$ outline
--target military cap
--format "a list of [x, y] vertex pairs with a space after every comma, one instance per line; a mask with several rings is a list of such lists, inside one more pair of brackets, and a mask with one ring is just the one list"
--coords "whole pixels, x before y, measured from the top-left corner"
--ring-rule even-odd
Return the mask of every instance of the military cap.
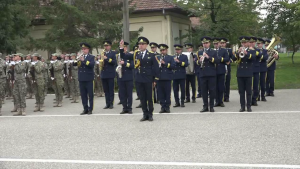
[[80, 47], [83, 48], [89, 48], [90, 50], [91, 46], [87, 43], [84, 42], [80, 43]]
[[271, 40], [265, 40], [265, 44], [268, 45], [271, 43]]
[[198, 48], [203, 47], [203, 46], [204, 45], [201, 44], [197, 45]]
[[187, 44], [183, 45], [187, 48], [193, 48], [193, 44], [189, 43], [185, 43]]
[[158, 47], [160, 45], [156, 44], [158, 43], [152, 42], [150, 44], [151, 49], [153, 47]]
[[240, 42], [248, 42], [250, 38], [246, 36], [243, 36], [239, 37]]
[[257, 38], [257, 43], [263, 43], [264, 45], [265, 42], [266, 41], [261, 38]]
[[124, 42], [124, 46], [128, 46], [130, 44], [128, 42]]
[[145, 37], [139, 37], [138, 40], [139, 45], [140, 43], [149, 44], [149, 40]]
[[58, 56], [61, 56], [57, 53], [53, 53], [52, 56], [60, 57]]
[[169, 48], [168, 45], [164, 44], [159, 44], [158, 46], [160, 50], [164, 50]]
[[250, 42], [256, 42], [257, 40], [257, 38], [255, 37], [248, 37], [250, 38], [249, 41]]
[[25, 55], [28, 56], [32, 57], [32, 55], [30, 54]]
[[12, 55], [7, 55], [11, 58], [13, 58], [13, 53]]
[[221, 39], [220, 37], [220, 42], [222, 42], [227, 43], [228, 41], [228, 39], [223, 37]]
[[112, 44], [112, 42], [108, 40], [104, 40], [106, 41], [103, 41], [103, 45], [106, 46], [111, 46]]
[[206, 36], [203, 37], [199, 39], [203, 42], [201, 43], [206, 43], [211, 41], [211, 38]]
[[174, 44], [175, 50], [179, 50], [183, 48], [183, 46], [179, 44], [175, 44], [175, 46]]
[[35, 53], [31, 55], [33, 56], [31, 57], [39, 57], [41, 56], [37, 53]]
[[76, 56], [76, 53], [71, 53], [70, 56]]
[[65, 54], [65, 57], [70, 57], [70, 54]]
[[13, 56], [18, 56], [23, 57], [23, 54], [21, 53], [15, 53], [17, 54], [13, 54]]
[[213, 38], [212, 41], [213, 39], [213, 43], [219, 43], [220, 39], [218, 38]]

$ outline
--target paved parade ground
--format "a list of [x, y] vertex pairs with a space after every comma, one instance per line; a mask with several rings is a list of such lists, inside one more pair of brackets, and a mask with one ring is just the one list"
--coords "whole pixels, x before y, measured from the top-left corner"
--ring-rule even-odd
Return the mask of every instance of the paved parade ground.
[[[86, 169], [95, 168], [118, 168], [123, 169], [158, 168], [166, 169], [227, 168], [300, 168], [300, 90], [275, 90], [275, 97], [267, 97], [268, 102], [258, 102], [259, 107], [252, 107], [253, 112], [239, 113], [239, 96], [237, 91], [231, 91], [230, 102], [225, 104], [224, 108], [215, 108], [216, 113], [198, 113], [202, 107], [202, 99], [197, 98], [197, 103], [186, 103], [186, 108], [171, 108], [171, 114], [157, 114], [161, 107], [155, 103], [154, 121], [138, 122], [142, 116], [142, 110], [135, 108], [139, 102], [134, 100], [132, 115], [120, 115], [122, 105], [115, 105], [114, 109], [103, 110], [105, 101], [104, 97], [95, 98], [95, 107], [92, 115], [79, 116], [83, 109], [80, 103], [75, 104], [64, 98], [63, 107], [59, 108], [53, 107], [53, 95], [46, 96], [45, 112], [33, 112], [35, 99], [27, 100], [26, 117], [13, 117], [10, 111], [13, 107], [11, 100], [7, 100], [3, 106], [2, 115], [0, 119], [0, 169], [26, 169], [45, 168], [49, 169], [66, 168]], [[117, 94], [114, 102], [118, 101]]]

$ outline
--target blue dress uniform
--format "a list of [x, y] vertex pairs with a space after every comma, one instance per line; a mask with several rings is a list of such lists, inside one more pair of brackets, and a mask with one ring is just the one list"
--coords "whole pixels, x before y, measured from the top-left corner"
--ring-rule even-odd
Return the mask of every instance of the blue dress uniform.
[[[157, 83], [153, 88], [153, 95], [154, 103], [159, 103], [158, 96]], [[156, 47], [157, 49], [158, 45], [158, 44], [154, 42], [152, 42], [149, 44], [151, 48]], [[160, 60], [160, 54], [157, 52], [153, 52], [158, 60]], [[152, 77], [155, 79], [155, 75]], [[156, 83], [156, 80], [154, 80], [155, 81]]]
[[201, 50], [197, 52], [197, 57], [195, 61], [195, 73], [197, 77], [197, 85], [198, 85], [197, 89], [198, 91], [197, 98], [201, 98], [202, 97], [201, 90], [201, 85], [200, 70], [200, 65], [197, 64], [197, 60], [199, 60], [199, 59], [203, 54], [203, 50]]
[[[254, 61], [253, 64], [253, 87], [252, 100], [252, 104], [253, 106], [257, 106], [257, 101], [259, 94], [259, 81], [260, 65], [260, 61], [262, 54], [256, 47], [255, 49], [255, 53], [256, 51], [255, 56], [256, 56]], [[250, 42], [257, 41], [257, 38], [255, 37], [250, 37]]]
[[[76, 61], [72, 64], [74, 64], [74, 66], [78, 66], [78, 78], [80, 91], [82, 102], [82, 103], [84, 110], [81, 114], [81, 115], [88, 114], [92, 114], [93, 109], [94, 105], [94, 72], [95, 56], [91, 55], [92, 54], [88, 54], [84, 56], [84, 61]], [[85, 43], [82, 43], [79, 45], [83, 48], [89, 48], [90, 50], [91, 46], [89, 44]], [[89, 107], [88, 104], [88, 99], [89, 101]]]
[[230, 89], [231, 73], [231, 63], [233, 62], [232, 58], [234, 57], [233, 52], [231, 48], [227, 48], [228, 54], [229, 54], [230, 62], [227, 66], [227, 74], [225, 76], [225, 89], [224, 98], [224, 102], [229, 102]]
[[[268, 56], [268, 54], [266, 49], [259, 49], [262, 54], [260, 61], [260, 78], [259, 87], [261, 94], [260, 93], [261, 97], [261, 101], [268, 101], [265, 98], [265, 88], [266, 82], [265, 84], [266, 79], [267, 65], [266, 60], [267, 62]], [[265, 41], [261, 38], [257, 38], [257, 43], [265, 43]], [[260, 101], [260, 97], [259, 96], [258, 101]]]
[[[184, 107], [185, 91], [185, 86], [186, 72], [186, 68], [188, 65], [188, 59], [186, 55], [182, 54], [178, 55], [173, 56], [176, 57], [179, 61], [180, 62], [175, 62], [174, 72], [173, 81], [173, 88], [175, 101], [175, 105], [172, 107], [180, 107], [178, 106]], [[181, 49], [184, 47], [181, 45], [176, 44], [175, 46], [174, 44], [175, 49]], [[180, 101], [179, 98], [179, 89], [180, 87], [181, 94]], [[181, 102], [181, 106], [180, 104]]]
[[[195, 103], [196, 97], [196, 78], [195, 67], [194, 65], [194, 69], [189, 75], [187, 71], [186, 78], [186, 90], [185, 88], [186, 94], [186, 102], [190, 102], [190, 86], [191, 84], [192, 92], [192, 102]], [[185, 47], [188, 48], [193, 48], [193, 44], [187, 43], [189, 44], [185, 44]], [[193, 56], [193, 60], [189, 62], [194, 62], [195, 64], [195, 60], [197, 56], [192, 52], [191, 55]]]
[[[114, 79], [116, 75], [116, 71], [115, 67], [116, 63], [116, 52], [112, 51], [106, 51], [104, 54], [107, 58], [108, 59], [100, 60], [100, 62], [104, 62], [104, 64], [101, 73], [101, 78], [105, 95], [106, 103], [106, 107], [105, 105], [104, 109], [110, 108], [111, 109], [113, 108], [114, 98]], [[104, 45], [110, 45], [113, 44], [109, 41], [104, 41]]]
[[[216, 92], [216, 100], [215, 107], [219, 106], [224, 107], [223, 98], [224, 98], [225, 84], [225, 76], [227, 69], [226, 71], [227, 64], [226, 64], [229, 60], [230, 62], [228, 51], [224, 48], [221, 48], [217, 49], [217, 52], [219, 63], [216, 64], [217, 72], [217, 79], [216, 85], [217, 83]], [[220, 41], [226, 43], [227, 40], [224, 38], [220, 38]]]
[[132, 105], [133, 97], [132, 99], [133, 85], [133, 79], [134, 59], [134, 55], [130, 53], [124, 53], [124, 49], [120, 49], [120, 56], [124, 63], [122, 66], [122, 78], [119, 78], [119, 85], [120, 83], [119, 89], [121, 102], [123, 106], [123, 112], [122, 110], [121, 114], [127, 113], [131, 114], [132, 112]]
[[[171, 84], [173, 77], [173, 70], [175, 66], [174, 56], [166, 55], [165, 56], [161, 55], [161, 57], [159, 61], [163, 60], [165, 62], [164, 64], [160, 63], [159, 71], [157, 76], [158, 78], [158, 87], [159, 99], [161, 106], [161, 111], [158, 113], [170, 113], [171, 97]], [[162, 49], [167, 50], [168, 48], [168, 46], [164, 44], [160, 44], [159, 47], [162, 51]]]
[[[143, 51], [139, 51], [137, 55], [137, 66], [138, 70], [136, 80], [139, 87], [140, 97], [141, 100], [143, 113], [143, 118], [139, 121], [147, 121], [145, 120], [153, 121], [153, 113], [154, 109], [153, 104], [153, 97], [152, 93], [153, 89], [153, 83], [154, 79], [153, 78], [153, 74], [157, 75], [158, 69], [159, 69], [157, 60], [155, 57], [154, 53], [152, 53], [147, 50]], [[145, 44], [149, 44], [149, 40], [147, 38], [143, 37], [139, 37], [138, 39], [138, 43]]]
[[[204, 49], [204, 51], [209, 57], [209, 59], [205, 58], [202, 65], [199, 59], [197, 63], [198, 64], [200, 65], [201, 91], [202, 91], [203, 106], [203, 109], [199, 112], [207, 112], [209, 107], [211, 112], [214, 112], [214, 108], [213, 110], [214, 104], [216, 85], [216, 77], [217, 73], [216, 66], [215, 64], [219, 63], [219, 60], [217, 56], [217, 52], [214, 50], [210, 48], [206, 49]], [[211, 38], [209, 37], [202, 37], [201, 39], [202, 43], [210, 42]], [[208, 104], [208, 91], [210, 96], [210, 101], [209, 105]]]
[[[237, 50], [235, 56], [233, 59], [233, 60], [238, 62], [237, 74], [238, 88], [240, 96], [240, 101], [241, 107], [240, 112], [246, 111], [245, 110], [245, 105], [246, 107], [245, 98], [245, 93], [246, 91], [247, 105], [247, 111], [249, 112], [253, 111], [251, 109], [251, 89], [252, 85], [253, 69], [253, 63], [255, 60], [256, 54], [256, 50], [252, 49], [247, 49], [247, 54], [242, 58], [239, 57], [239, 54]], [[239, 38], [241, 42], [246, 42], [251, 38], [243, 36]]]
[[[275, 78], [276, 62], [275, 60], [273, 63], [273, 64], [270, 65], [267, 69], [266, 87], [266, 96], [274, 96], [274, 90]], [[272, 41], [268, 40], [265, 42], [268, 44]], [[277, 61], [279, 59], [279, 55], [278, 57]]]

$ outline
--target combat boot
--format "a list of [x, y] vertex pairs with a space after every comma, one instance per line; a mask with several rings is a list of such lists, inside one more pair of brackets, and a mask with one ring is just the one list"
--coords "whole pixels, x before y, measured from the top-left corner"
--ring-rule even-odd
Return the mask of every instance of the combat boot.
[[58, 107], [62, 107], [62, 102], [59, 102], [57, 106]]
[[16, 112], [16, 113], [13, 114], [13, 116], [18, 116], [22, 115], [22, 111], [21, 108], [18, 108]]
[[73, 95], [70, 99], [70, 100], [74, 100], [75, 97]]
[[22, 116], [26, 116], [25, 109], [26, 108], [22, 108], [21, 110], [21, 114]]
[[56, 104], [52, 107], [58, 107], [59, 102], [58, 104], [58, 102], [53, 103]]
[[40, 104], [37, 104], [35, 108], [34, 112], [36, 112], [40, 111]]
[[14, 109], [10, 111], [13, 112], [17, 112], [18, 110], [16, 105], [14, 105]]
[[40, 104], [40, 112], [44, 112], [44, 108], [43, 110], [44, 105], [42, 104]]

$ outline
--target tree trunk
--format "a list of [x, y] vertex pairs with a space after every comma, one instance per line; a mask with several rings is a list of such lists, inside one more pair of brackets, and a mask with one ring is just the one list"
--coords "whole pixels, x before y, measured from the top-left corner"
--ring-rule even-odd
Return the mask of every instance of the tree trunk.
[[295, 50], [293, 50], [292, 58], [292, 62], [294, 65], [294, 58]]

